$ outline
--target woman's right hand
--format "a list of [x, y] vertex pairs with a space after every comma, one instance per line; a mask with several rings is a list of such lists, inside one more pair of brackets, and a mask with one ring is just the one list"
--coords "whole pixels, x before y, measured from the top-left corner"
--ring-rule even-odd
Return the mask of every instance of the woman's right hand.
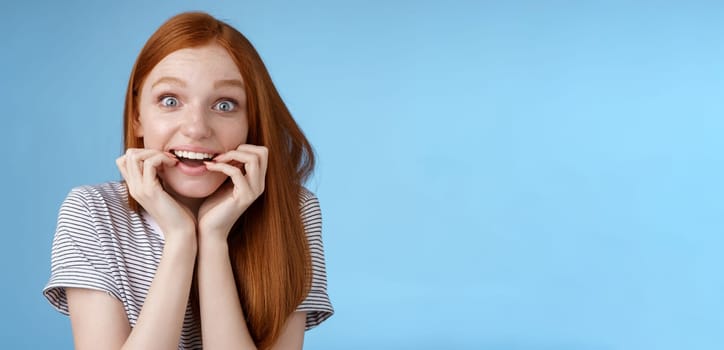
[[195, 236], [195, 221], [193, 213], [187, 208], [179, 203], [168, 193], [163, 188], [158, 177], [158, 173], [164, 165], [171, 167], [176, 165], [178, 160], [170, 154], [162, 152], [158, 150], [130, 148], [120, 157], [116, 159], [116, 163], [125, 181], [130, 194], [155, 220], [166, 236], [175, 232], [181, 232]]

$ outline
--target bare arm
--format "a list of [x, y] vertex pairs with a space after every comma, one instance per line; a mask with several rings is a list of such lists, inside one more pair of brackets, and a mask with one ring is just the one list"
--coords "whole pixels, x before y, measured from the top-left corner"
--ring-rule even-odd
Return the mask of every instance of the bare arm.
[[214, 241], [208, 240], [199, 242], [199, 253], [197, 274], [199, 290], [199, 296], [203, 344], [206, 349], [257, 349], [249, 333], [239, 300], [231, 266], [226, 242], [220, 240]]
[[131, 329], [123, 306], [120, 301], [104, 292], [95, 290], [71, 288], [67, 290], [68, 304], [76, 349], [177, 349], [188, 299], [195, 257], [195, 237], [190, 236], [191, 245], [175, 241], [167, 242], [160, 263], [135, 327]]
[[75, 349], [120, 349], [130, 334], [131, 329], [122, 304], [118, 299], [102, 291], [83, 288], [68, 288], [66, 291], [68, 306], [75, 345]]
[[306, 323], [306, 312], [294, 312], [286, 321], [281, 335], [273, 347], [274, 350], [297, 349], [301, 350], [303, 346], [304, 335]]
[[[249, 333], [239, 300], [228, 253], [228, 247], [225, 240], [215, 240], [211, 239], [199, 241], [198, 280], [204, 349], [257, 349]], [[302, 349], [305, 328], [306, 312], [295, 312], [286, 320], [284, 328], [280, 337], [275, 344], [274, 349]], [[219, 235], [209, 235], [206, 237], [219, 237]]]

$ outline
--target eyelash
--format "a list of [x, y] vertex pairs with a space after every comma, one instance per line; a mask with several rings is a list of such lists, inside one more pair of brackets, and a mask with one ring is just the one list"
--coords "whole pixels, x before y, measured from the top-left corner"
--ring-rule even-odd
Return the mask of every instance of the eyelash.
[[[164, 108], [170, 108], [177, 107], [180, 102], [179, 102], [177, 97], [173, 95], [166, 95], [168, 94], [159, 96], [158, 101], [159, 104]], [[169, 106], [164, 104], [164, 101], [169, 98], [173, 98], [176, 102], [176, 106]]]
[[[217, 101], [214, 105], [214, 109], [219, 111], [228, 113], [230, 112], [234, 112], [238, 109], [239, 105], [237, 101], [233, 99], [229, 98], [225, 98]], [[219, 104], [224, 103], [224, 102], [232, 104], [231, 109], [232, 110], [224, 111], [220, 110], [217, 108]]]
[[[227, 113], [234, 112], [238, 109], [239, 103], [235, 99], [229, 98], [223, 98], [214, 103], [212, 108], [218, 111]], [[178, 107], [179, 102], [178, 97], [174, 95], [165, 94], [158, 97], [158, 102], [162, 108], [171, 108]], [[218, 105], [225, 102], [231, 104], [231, 110], [226, 111], [218, 109]], [[172, 97], [176, 102], [176, 106], [170, 106], [165, 104], [164, 101]]]

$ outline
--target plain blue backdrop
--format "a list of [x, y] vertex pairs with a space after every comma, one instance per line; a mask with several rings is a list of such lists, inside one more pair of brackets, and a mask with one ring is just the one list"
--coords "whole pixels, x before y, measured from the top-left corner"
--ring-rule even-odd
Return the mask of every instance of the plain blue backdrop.
[[2, 242], [0, 252], [2, 273], [0, 337], [6, 349], [73, 348], [69, 320], [52, 309], [40, 293], [49, 276], [50, 250], [58, 207], [71, 187], [119, 179], [114, 160], [121, 151], [122, 102], [129, 73], [142, 44], [163, 21], [182, 10], [203, 10], [228, 21], [248, 36], [262, 55], [281, 94], [316, 149], [320, 165], [308, 187], [318, 194], [323, 208], [329, 291], [337, 313], [305, 337], [309, 349], [724, 349], [723, 157], [724, 7], [716, 2], [668, 1], [302, 1], [151, 2], [3, 1], [0, 7], [0, 89], [2, 125]]

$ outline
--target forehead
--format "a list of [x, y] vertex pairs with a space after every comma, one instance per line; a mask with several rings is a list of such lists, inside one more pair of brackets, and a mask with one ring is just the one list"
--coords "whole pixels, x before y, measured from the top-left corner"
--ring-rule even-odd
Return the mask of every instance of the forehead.
[[212, 82], [216, 80], [231, 79], [242, 79], [240, 72], [227, 50], [216, 44], [213, 44], [204, 46], [191, 48], [186, 48], [175, 51], [163, 58], [152, 70], [149, 74], [144, 85], [152, 83], [157, 79], [161, 77], [175, 77], [183, 80], [196, 81], [208, 81]]

